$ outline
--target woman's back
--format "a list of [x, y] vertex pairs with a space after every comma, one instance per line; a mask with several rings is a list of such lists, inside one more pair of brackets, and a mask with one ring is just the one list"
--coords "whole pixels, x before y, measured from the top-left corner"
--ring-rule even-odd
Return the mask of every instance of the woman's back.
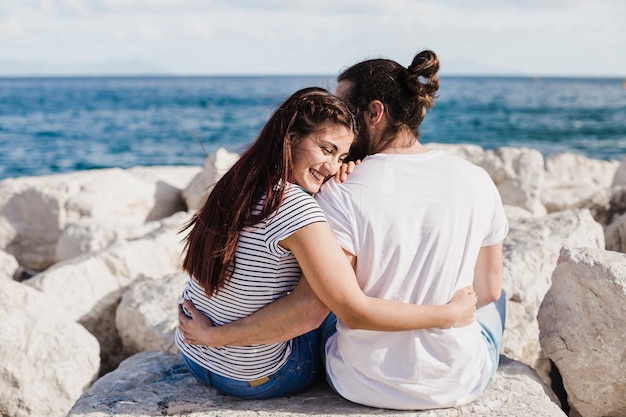
[[[295, 257], [279, 245], [280, 241], [302, 227], [315, 222], [326, 221], [323, 213], [313, 198], [298, 186], [287, 184], [283, 203], [275, 214], [256, 225], [246, 228], [240, 233], [235, 266], [232, 275], [221, 290], [209, 297], [195, 279], [191, 278], [182, 296], [191, 300], [197, 308], [208, 316], [214, 324], [219, 326], [248, 316], [266, 305], [283, 296], [297, 285], [301, 275], [301, 270]], [[229, 346], [218, 348], [185, 344], [177, 331], [176, 341], [180, 349], [199, 363], [215, 373], [235, 379], [246, 380], [258, 379], [272, 374], [283, 365], [290, 353], [290, 341], [272, 344], [248, 346]]]

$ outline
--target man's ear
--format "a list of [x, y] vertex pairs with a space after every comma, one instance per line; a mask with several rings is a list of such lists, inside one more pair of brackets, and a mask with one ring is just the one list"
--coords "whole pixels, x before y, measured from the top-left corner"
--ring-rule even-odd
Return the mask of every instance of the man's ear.
[[385, 107], [382, 102], [378, 100], [372, 100], [369, 105], [369, 112], [368, 123], [372, 128], [383, 120]]

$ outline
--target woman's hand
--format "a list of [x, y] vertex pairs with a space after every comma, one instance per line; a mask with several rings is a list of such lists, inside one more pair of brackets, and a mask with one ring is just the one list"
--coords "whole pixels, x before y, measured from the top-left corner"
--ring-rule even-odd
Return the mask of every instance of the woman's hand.
[[347, 180], [348, 176], [348, 175], [352, 173], [356, 165], [358, 165], [361, 163], [361, 159], [356, 161], [344, 162], [339, 169], [335, 175], [335, 181], [339, 183], [345, 182]]
[[184, 307], [189, 313], [191, 317], [186, 314], [183, 308], [183, 304], [179, 304], [179, 322], [178, 329], [185, 343], [193, 345], [201, 345], [217, 347], [216, 341], [212, 338], [214, 327], [210, 319], [197, 309], [191, 301], [185, 298], [184, 303]]
[[459, 289], [454, 293], [452, 298], [447, 305], [451, 308], [451, 317], [452, 321], [450, 327], [463, 327], [473, 322], [475, 318], [476, 305], [478, 299], [476, 294], [473, 289], [472, 285]]

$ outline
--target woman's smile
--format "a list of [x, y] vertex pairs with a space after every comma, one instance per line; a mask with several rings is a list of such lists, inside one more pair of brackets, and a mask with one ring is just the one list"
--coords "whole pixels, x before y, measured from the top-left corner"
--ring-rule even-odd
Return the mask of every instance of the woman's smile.
[[354, 139], [353, 133], [343, 125], [329, 124], [323, 128], [300, 139], [294, 147], [294, 172], [295, 182], [311, 194], [318, 192], [326, 178], [335, 174], [348, 154], [351, 145]]

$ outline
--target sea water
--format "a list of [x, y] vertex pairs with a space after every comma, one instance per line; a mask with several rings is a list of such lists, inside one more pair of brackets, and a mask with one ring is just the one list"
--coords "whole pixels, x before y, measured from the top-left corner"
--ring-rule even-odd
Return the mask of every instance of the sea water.
[[[277, 105], [299, 88], [317, 86], [333, 91], [335, 84], [334, 76], [241, 77], [109, 77], [61, 78], [0, 78], [0, 178], [51, 174], [96, 168], [171, 165], [203, 165], [206, 154], [212, 154], [220, 147], [240, 153], [252, 142]], [[442, 77], [436, 105], [427, 115], [420, 131], [422, 142], [473, 144], [491, 150], [502, 146], [535, 148], [546, 156], [562, 152], [572, 152], [596, 159], [621, 159], [626, 152], [626, 86], [621, 79], [524, 78], [488, 77]]]

